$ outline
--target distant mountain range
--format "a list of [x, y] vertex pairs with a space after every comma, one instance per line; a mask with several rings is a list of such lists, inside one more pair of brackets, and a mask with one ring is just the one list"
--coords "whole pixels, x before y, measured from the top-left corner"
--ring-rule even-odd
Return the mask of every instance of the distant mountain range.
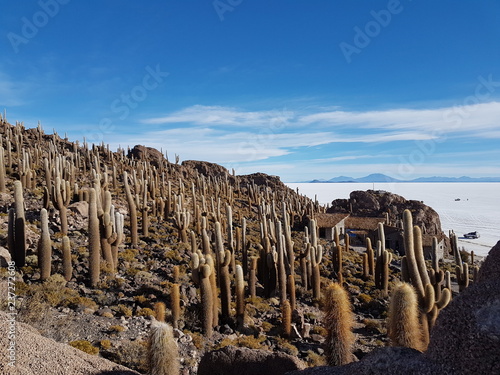
[[467, 176], [457, 177], [441, 177], [437, 176], [429, 177], [422, 177], [411, 180], [401, 180], [382, 174], [372, 174], [359, 178], [355, 178], [344, 176], [335, 177], [329, 180], [318, 179], [305, 182], [312, 183], [382, 183], [414, 182], [500, 182], [500, 177], [486, 177], [472, 178]]

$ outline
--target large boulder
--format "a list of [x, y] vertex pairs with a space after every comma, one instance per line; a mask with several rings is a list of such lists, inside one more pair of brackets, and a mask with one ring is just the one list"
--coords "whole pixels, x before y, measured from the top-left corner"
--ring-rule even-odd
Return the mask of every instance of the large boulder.
[[431, 341], [426, 354], [429, 358], [445, 363], [457, 374], [500, 374], [500, 240], [489, 254], [484, 263], [479, 280], [460, 294], [447, 308], [442, 311], [432, 332]]
[[349, 199], [337, 199], [331, 202], [331, 207], [326, 211], [329, 213], [349, 213], [353, 216], [366, 217], [384, 217], [385, 213], [389, 213], [389, 219], [393, 226], [402, 218], [404, 209], [409, 209], [412, 213], [414, 225], [420, 226], [423, 230], [424, 234], [434, 235], [438, 235], [442, 233], [440, 218], [436, 211], [422, 202], [414, 200], [408, 200], [399, 195], [384, 191], [366, 190], [368, 191], [354, 191], [350, 193]]
[[395, 347], [389, 347], [376, 350], [364, 357], [362, 361], [351, 363], [347, 365], [335, 367], [323, 366], [311, 368], [303, 371], [293, 371], [286, 375], [386, 375], [399, 375], [403, 374], [408, 375], [437, 374], [452, 374], [445, 371], [436, 363], [433, 363], [422, 356], [422, 353], [414, 349]]
[[146, 160], [156, 167], [160, 166], [164, 158], [162, 153], [156, 149], [151, 147], [147, 147], [142, 145], [137, 145], [131, 150], [130, 150], [127, 156], [130, 158], [132, 157], [136, 160]]
[[221, 349], [206, 353], [199, 364], [198, 375], [260, 375], [264, 374], [281, 375], [287, 372], [306, 368], [304, 364], [298, 359], [284, 353], [267, 351], [258, 349], [243, 348], [231, 346], [228, 346]]

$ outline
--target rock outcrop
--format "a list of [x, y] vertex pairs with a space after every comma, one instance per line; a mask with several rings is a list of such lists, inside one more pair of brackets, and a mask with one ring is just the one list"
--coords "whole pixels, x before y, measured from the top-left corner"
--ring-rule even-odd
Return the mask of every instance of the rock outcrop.
[[413, 222], [422, 228], [424, 234], [434, 235], [438, 235], [442, 233], [441, 224], [438, 213], [433, 209], [420, 201], [408, 200], [399, 195], [384, 191], [366, 190], [368, 191], [351, 191], [349, 199], [337, 199], [331, 202], [331, 207], [326, 211], [329, 213], [349, 213], [353, 216], [366, 217], [383, 217], [387, 211], [389, 214], [389, 220], [394, 225], [402, 218], [402, 214], [405, 209], [409, 209], [413, 215]]
[[298, 359], [284, 353], [267, 351], [258, 349], [250, 349], [231, 346], [228, 346], [221, 349], [207, 353], [202, 359], [199, 365], [198, 375], [259, 375], [264, 374], [281, 375], [291, 371], [305, 369], [305, 364]]

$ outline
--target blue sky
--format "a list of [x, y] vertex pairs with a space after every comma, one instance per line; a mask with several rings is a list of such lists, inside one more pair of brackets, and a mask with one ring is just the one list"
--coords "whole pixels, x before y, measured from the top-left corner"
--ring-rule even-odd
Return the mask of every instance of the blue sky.
[[46, 132], [66, 133], [70, 139], [109, 143], [112, 147], [143, 144], [167, 151], [171, 161], [177, 153], [182, 160], [193, 159], [217, 162], [241, 174], [260, 171], [281, 176], [283, 181], [299, 181], [343, 175], [359, 177], [372, 173], [385, 173], [397, 178], [410, 179], [425, 176], [500, 176], [500, 42], [499, 1], [381, 1], [229, 0], [95, 1], [62, 0], [16, 1], [3, 1], [0, 19], [0, 109], [6, 109], [9, 122], [22, 121], [31, 128], [40, 121]]

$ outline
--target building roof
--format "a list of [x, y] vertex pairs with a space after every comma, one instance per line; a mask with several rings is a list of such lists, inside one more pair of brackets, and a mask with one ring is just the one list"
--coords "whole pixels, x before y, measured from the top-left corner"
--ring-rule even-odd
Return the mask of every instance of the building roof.
[[349, 216], [346, 220], [345, 225], [346, 229], [354, 229], [369, 230], [373, 230], [377, 229], [378, 222], [385, 223], [385, 218], [383, 217], [377, 218], [379, 217], [361, 217]]
[[438, 242], [438, 243], [444, 240], [446, 236], [444, 233], [439, 233], [441, 234], [434, 235], [422, 234], [422, 242], [423, 246], [428, 247], [432, 247], [432, 238], [435, 237], [437, 238]]
[[347, 217], [349, 216], [349, 214], [341, 213], [332, 214], [328, 213], [318, 213], [314, 215], [314, 219], [316, 220], [316, 225], [320, 228], [332, 228], [334, 227]]

